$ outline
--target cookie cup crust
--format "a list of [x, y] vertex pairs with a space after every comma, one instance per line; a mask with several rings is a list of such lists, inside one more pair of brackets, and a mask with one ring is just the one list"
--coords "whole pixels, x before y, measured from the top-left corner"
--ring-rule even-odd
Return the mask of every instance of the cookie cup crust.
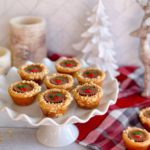
[[[80, 69], [81, 65], [79, 61], [75, 58], [60, 58], [56, 63], [55, 65], [57, 72], [67, 74], [71, 74], [72, 75], [77, 71]], [[72, 60], [76, 62], [77, 64], [77, 66], [71, 68], [67, 67], [64, 67], [59, 64], [64, 61], [66, 60]]]
[[[44, 83], [48, 89], [55, 88], [64, 89], [69, 90], [73, 87], [74, 81], [73, 77], [71, 75], [65, 74], [63, 74], [55, 73], [51, 75], [47, 75], [44, 80]], [[66, 77], [68, 79], [68, 83], [67, 83], [60, 85], [56, 85], [50, 82], [50, 79], [57, 77], [57, 76], [64, 77]]]
[[149, 131], [150, 131], [150, 118], [144, 116], [144, 114], [146, 111], [150, 111], [150, 107], [148, 107], [143, 109], [142, 109], [139, 114], [139, 119], [140, 117], [141, 122], [145, 128]]
[[[26, 64], [19, 68], [18, 71], [19, 74], [23, 80], [34, 80], [36, 82], [41, 82], [48, 73], [48, 70], [43, 64], [37, 63], [33, 64]], [[37, 65], [41, 67], [42, 69], [42, 71], [40, 72], [33, 72], [29, 73], [25, 71], [25, 68], [31, 65]]]
[[[13, 101], [18, 105], [23, 106], [29, 105], [34, 102], [35, 99], [37, 94], [41, 91], [41, 87], [36, 83], [32, 81], [28, 81], [22, 80], [24, 81], [19, 81], [12, 84], [10, 86], [8, 89], [8, 91], [10, 95], [11, 96]], [[33, 86], [33, 90], [32, 90], [28, 92], [23, 93], [19, 93], [13, 90], [13, 87], [18, 84], [20, 83], [25, 83], [29, 84]]]
[[[90, 109], [94, 108], [98, 106], [101, 99], [103, 95], [103, 92], [101, 87], [93, 83], [85, 83], [87, 84], [79, 85], [73, 90], [73, 94], [76, 101], [79, 107], [83, 108]], [[78, 89], [82, 87], [83, 87], [85, 86], [95, 86], [98, 90], [96, 94], [92, 96], [83, 96], [79, 94]]]
[[[133, 150], [147, 150], [150, 144], [150, 133], [148, 133], [145, 129], [141, 129], [136, 127], [128, 127], [127, 129], [123, 131], [122, 137], [125, 144], [128, 149]], [[147, 137], [147, 140], [143, 142], [134, 142], [134, 140], [132, 140], [129, 138], [128, 137], [128, 133], [133, 130], [139, 130], [146, 133]]]
[[[56, 89], [50, 89], [43, 92], [38, 95], [38, 102], [41, 109], [44, 115], [48, 117], [57, 117], [61, 116], [66, 112], [68, 107], [71, 103], [73, 99], [70, 93], [67, 91], [63, 89], [58, 89], [54, 88]], [[51, 92], [60, 92], [65, 95], [65, 99], [66, 98], [63, 102], [59, 103], [54, 103], [46, 102], [44, 98], [44, 96], [47, 92], [48, 93]]]
[[[80, 84], [89, 83], [94, 83], [100, 86], [102, 85], [102, 82], [105, 78], [105, 72], [104, 72], [97, 68], [89, 68], [91, 67], [88, 68], [80, 69], [76, 74], [75, 76]], [[95, 78], [86, 78], [83, 76], [83, 72], [88, 71], [89, 70], [94, 70], [98, 71], [101, 75], [100, 75]]]

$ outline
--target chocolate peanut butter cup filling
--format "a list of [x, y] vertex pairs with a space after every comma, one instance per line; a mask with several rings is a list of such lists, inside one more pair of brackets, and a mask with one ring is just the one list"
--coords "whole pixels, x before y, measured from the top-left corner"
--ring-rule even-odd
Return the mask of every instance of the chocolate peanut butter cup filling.
[[100, 74], [101, 73], [97, 70], [87, 70], [83, 72], [83, 76], [86, 78], [97, 78]]
[[149, 118], [150, 120], [150, 109], [149, 111], [145, 111], [143, 115], [147, 118]]
[[64, 101], [65, 99], [65, 95], [63, 93], [57, 92], [48, 92], [50, 93], [46, 93], [44, 96], [45, 101], [48, 103], [60, 103]]
[[96, 94], [98, 91], [97, 87], [93, 86], [86, 86], [79, 88], [78, 91], [81, 96], [91, 96], [96, 95]]
[[51, 78], [50, 81], [52, 84], [59, 85], [65, 84], [69, 82], [67, 77], [58, 76], [58, 77]]
[[128, 133], [128, 137], [132, 140], [134, 140], [134, 142], [143, 142], [147, 140], [147, 136], [146, 133], [140, 130], [134, 130], [132, 131], [131, 131]]
[[42, 72], [42, 68], [40, 66], [36, 65], [31, 65], [25, 68], [25, 70], [26, 72], [31, 73], [35, 73]]
[[61, 62], [60, 65], [64, 67], [72, 68], [77, 66], [77, 62], [76, 62], [73, 60], [65, 60]]
[[25, 83], [21, 83], [16, 85], [13, 87], [13, 90], [19, 93], [23, 93], [32, 91], [33, 90], [33, 86], [31, 84]]

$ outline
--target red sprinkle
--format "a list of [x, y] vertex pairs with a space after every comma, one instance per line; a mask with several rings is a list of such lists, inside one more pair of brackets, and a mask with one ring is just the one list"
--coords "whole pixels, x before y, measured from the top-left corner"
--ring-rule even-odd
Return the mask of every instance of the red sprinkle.
[[91, 93], [91, 90], [89, 89], [85, 89], [85, 93]]
[[55, 100], [57, 102], [59, 99], [58, 95], [57, 97], [56, 95], [54, 98], [54, 102]]
[[34, 69], [32, 69], [31, 72], [38, 72], [38, 70]]
[[61, 80], [57, 79], [54, 81], [58, 84], [62, 83], [61, 82]]
[[25, 88], [20, 88], [20, 90], [26, 92], [28, 90]]
[[68, 67], [71, 67], [72, 65], [73, 64], [69, 63], [65, 65]]
[[139, 135], [135, 135], [135, 137], [136, 139], [140, 139], [142, 137]]
[[95, 77], [94, 76], [93, 72], [92, 74], [91, 72], [88, 76], [91, 78]]

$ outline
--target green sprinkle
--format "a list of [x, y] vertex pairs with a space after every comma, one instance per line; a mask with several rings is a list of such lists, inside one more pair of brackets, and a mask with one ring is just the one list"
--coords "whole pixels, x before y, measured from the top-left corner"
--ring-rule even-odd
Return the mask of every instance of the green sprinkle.
[[30, 71], [31, 69], [32, 71], [32, 67], [30, 67], [26, 69]]
[[53, 95], [49, 95], [49, 98], [53, 99]]
[[137, 131], [133, 132], [133, 135], [140, 135], [141, 133], [141, 131]]
[[60, 97], [62, 95], [59, 93], [55, 93], [57, 94], [55, 95]]
[[67, 64], [70, 62], [66, 61], [63, 63]]
[[26, 86], [24, 85], [18, 85], [17, 88], [20, 88], [18, 89], [23, 88]]
[[91, 90], [94, 90], [96, 88], [94, 87], [90, 87]]
[[83, 87], [82, 90], [86, 90], [87, 88], [88, 87]]
[[94, 74], [97, 74], [97, 71], [94, 71]]

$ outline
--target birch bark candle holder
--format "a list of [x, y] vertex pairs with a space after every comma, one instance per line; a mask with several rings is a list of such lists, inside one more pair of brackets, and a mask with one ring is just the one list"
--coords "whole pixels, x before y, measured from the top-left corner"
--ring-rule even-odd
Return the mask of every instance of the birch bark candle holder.
[[0, 74], [3, 74], [7, 72], [7, 71], [11, 66], [11, 55], [10, 51], [6, 48], [2, 47], [0, 47]]
[[30, 16], [23, 16], [21, 17], [12, 18], [10, 21], [10, 45], [12, 52], [12, 62], [14, 66], [18, 67], [23, 64], [28, 60], [35, 62], [41, 62], [41, 60], [47, 56], [46, 39], [46, 20], [40, 17]]

